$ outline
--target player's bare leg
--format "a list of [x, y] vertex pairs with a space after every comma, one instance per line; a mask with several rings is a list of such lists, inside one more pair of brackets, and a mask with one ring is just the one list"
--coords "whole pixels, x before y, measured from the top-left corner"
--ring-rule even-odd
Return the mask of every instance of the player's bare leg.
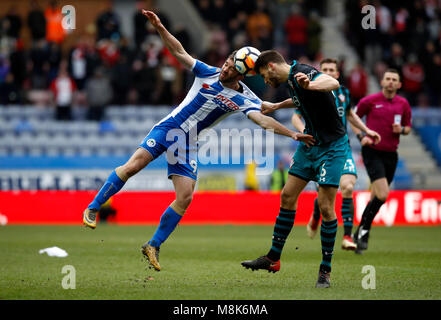
[[87, 227], [94, 229], [96, 228], [96, 221], [99, 209], [109, 198], [119, 191], [129, 178], [137, 173], [150, 163], [153, 159], [152, 155], [146, 150], [142, 148], [138, 148], [128, 161], [122, 166], [116, 168], [111, 174], [90, 205], [83, 211], [83, 224]]
[[352, 174], [345, 174], [341, 176], [340, 183], [340, 187], [342, 194], [342, 198], [343, 198], [341, 211], [344, 227], [344, 234], [341, 247], [345, 250], [355, 250], [357, 247], [353, 240], [351, 235], [352, 231], [353, 223], [354, 212], [353, 199], [353, 191], [356, 181], [356, 176]]
[[168, 237], [172, 233], [182, 217], [185, 213], [193, 198], [193, 194], [196, 182], [196, 181], [188, 177], [173, 175], [172, 178], [176, 194], [176, 198], [166, 210], [161, 217], [160, 224], [152, 239], [143, 245], [141, 251], [148, 261], [150, 266], [154, 268], [156, 271], [160, 271], [161, 267], [159, 263], [159, 258], [160, 246]]
[[330, 286], [331, 261], [332, 259], [337, 229], [337, 220], [335, 212], [335, 200], [338, 189], [337, 187], [321, 185], [319, 188], [318, 199], [319, 208], [322, 215], [321, 229], [320, 233], [321, 237], [322, 251], [322, 261], [320, 265], [318, 279], [316, 285], [317, 288], [326, 288]]
[[300, 194], [308, 182], [292, 175], [288, 175], [287, 181], [281, 193], [281, 202], [279, 214], [276, 220], [272, 240], [272, 246], [267, 255], [258, 258], [254, 260], [248, 260], [241, 263], [245, 268], [255, 270], [262, 269], [267, 270], [270, 272], [276, 272], [280, 270], [280, 257], [286, 240], [294, 224], [295, 212], [297, 208], [297, 201]]

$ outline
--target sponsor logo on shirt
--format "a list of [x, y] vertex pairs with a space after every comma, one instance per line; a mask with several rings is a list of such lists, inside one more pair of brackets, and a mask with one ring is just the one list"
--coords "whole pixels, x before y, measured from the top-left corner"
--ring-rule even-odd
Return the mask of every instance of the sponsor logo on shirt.
[[343, 104], [345, 101], [345, 96], [342, 94], [341, 93], [338, 97]]
[[226, 97], [220, 94], [218, 94], [213, 100], [213, 102], [226, 111], [235, 111], [239, 110], [239, 106], [233, 102], [233, 101]]
[[375, 105], [375, 108], [380, 108], [384, 106], [381, 104], [379, 105]]

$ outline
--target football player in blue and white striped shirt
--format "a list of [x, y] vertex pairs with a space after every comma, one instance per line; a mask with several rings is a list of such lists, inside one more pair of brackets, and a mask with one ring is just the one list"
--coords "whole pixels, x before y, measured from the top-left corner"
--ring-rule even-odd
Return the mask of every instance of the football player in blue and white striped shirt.
[[142, 251], [153, 268], [159, 272], [161, 268], [158, 259], [160, 246], [174, 230], [191, 202], [197, 177], [197, 136], [201, 131], [214, 125], [229, 115], [238, 112], [242, 112], [250, 119], [265, 129], [272, 129], [276, 133], [310, 144], [314, 143], [312, 136], [294, 132], [288, 129], [272, 118], [264, 115], [260, 112], [262, 101], [244, 84], [240, 81], [244, 76], [237, 71], [234, 65], [234, 53], [229, 56], [221, 68], [211, 67], [189, 55], [178, 40], [164, 27], [156, 14], [150, 11], [143, 10], [143, 14], [147, 17], [158, 32], [166, 46], [174, 57], [186, 68], [192, 71], [195, 76], [194, 82], [185, 99], [173, 111], [154, 126], [128, 161], [113, 171], [93, 201], [86, 209], [83, 214], [83, 223], [92, 229], [96, 228], [96, 217], [101, 205], [120, 190], [128, 179], [146, 166], [164, 152], [178, 146], [172, 154], [178, 159], [168, 159], [168, 176], [173, 182], [176, 194], [176, 198], [162, 215], [158, 228], [150, 241], [146, 242], [142, 247]]

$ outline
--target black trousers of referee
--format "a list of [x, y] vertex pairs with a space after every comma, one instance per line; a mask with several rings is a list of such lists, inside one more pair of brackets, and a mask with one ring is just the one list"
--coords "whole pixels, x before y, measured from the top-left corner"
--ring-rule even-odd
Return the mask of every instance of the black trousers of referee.
[[[365, 145], [362, 149], [362, 157], [371, 183], [381, 178], [386, 178], [388, 185], [390, 185], [394, 177], [398, 161], [398, 153], [396, 152], [379, 151]], [[364, 211], [360, 225], [366, 230], [370, 230], [372, 222], [381, 207], [385, 202], [375, 197], [369, 202]]]
[[382, 178], [386, 178], [389, 186], [390, 185], [394, 177], [398, 161], [398, 153], [396, 152], [379, 151], [367, 146], [363, 146], [361, 150], [364, 164], [367, 170], [368, 175], [370, 179], [371, 183], [378, 179]]

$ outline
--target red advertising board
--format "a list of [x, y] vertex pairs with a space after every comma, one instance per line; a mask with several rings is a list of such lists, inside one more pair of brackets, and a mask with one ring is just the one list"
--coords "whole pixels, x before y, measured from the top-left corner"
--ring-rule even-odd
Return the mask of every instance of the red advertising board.
[[[280, 193], [264, 192], [197, 192], [185, 216], [180, 224], [263, 224], [272, 225], [278, 213], [280, 202]], [[96, 192], [86, 191], [1, 191], [0, 196], [0, 222], [7, 220], [9, 224], [82, 224], [82, 211], [92, 200]], [[441, 191], [391, 191], [388, 200], [382, 207], [374, 222], [379, 225], [441, 225]], [[120, 224], [158, 224], [161, 214], [174, 199], [174, 192], [121, 192], [112, 198], [112, 207], [118, 212], [112, 222]], [[316, 196], [316, 192], [305, 192], [300, 195], [296, 217], [296, 224], [306, 224], [313, 209], [313, 201]], [[359, 222], [364, 208], [369, 200], [370, 192], [354, 192], [355, 224]], [[338, 220], [342, 223], [340, 214], [341, 196], [339, 192], [336, 203], [336, 209]]]

